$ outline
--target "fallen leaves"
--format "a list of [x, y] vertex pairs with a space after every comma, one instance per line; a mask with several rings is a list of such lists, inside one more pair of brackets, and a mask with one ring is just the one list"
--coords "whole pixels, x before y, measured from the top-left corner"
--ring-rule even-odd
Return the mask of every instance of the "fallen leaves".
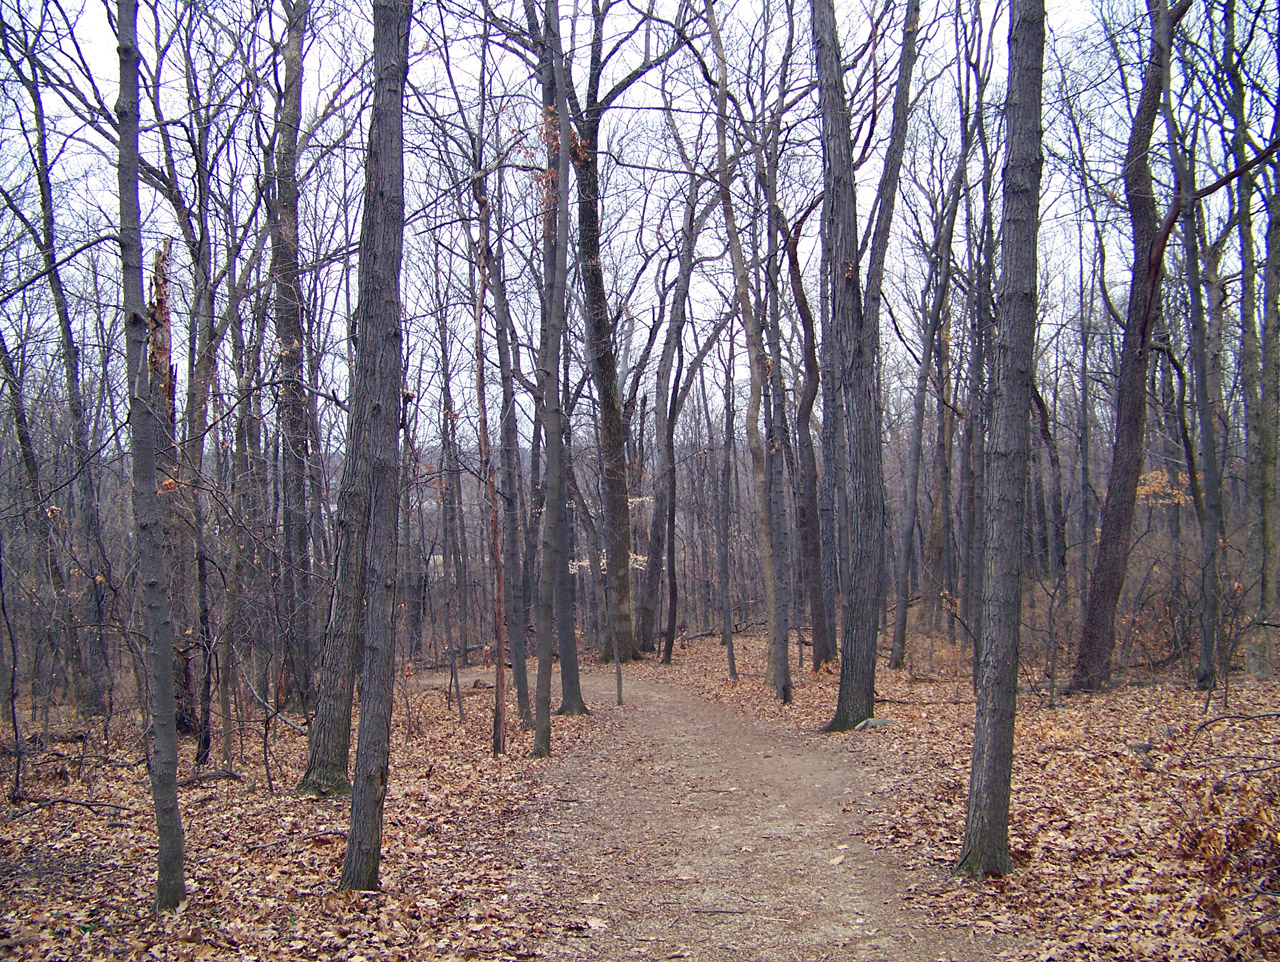
[[[384, 834], [380, 893], [337, 892], [350, 801], [301, 797], [292, 792], [306, 765], [306, 739], [285, 726], [273, 727], [269, 753], [274, 794], [261, 763], [262, 745], [246, 732], [235, 748], [236, 779], [196, 771], [191, 744], [183, 744], [180, 797], [186, 834], [188, 900], [177, 914], [153, 917], [155, 847], [149, 788], [138, 732], [118, 729], [109, 743], [88, 744], [74, 767], [62, 764], [51, 755], [28, 755], [27, 803], [7, 810], [0, 828], [0, 957], [51, 962], [116, 959], [195, 960], [377, 959], [381, 962], [459, 959], [531, 959], [535, 945], [585, 923], [561, 917], [513, 885], [520, 858], [506, 838], [507, 827], [520, 816], [537, 783], [527, 733], [511, 728], [508, 755], [496, 760], [489, 756], [491, 713], [469, 712], [466, 726], [418, 678], [401, 681], [413, 712], [397, 712]], [[556, 719], [556, 751], [588, 734], [581, 719]]]

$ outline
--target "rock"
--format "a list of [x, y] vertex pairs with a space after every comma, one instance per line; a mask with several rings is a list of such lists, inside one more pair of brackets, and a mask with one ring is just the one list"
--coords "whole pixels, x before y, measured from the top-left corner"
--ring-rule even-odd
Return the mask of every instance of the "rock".
[[864, 720], [855, 726], [855, 730], [860, 732], [882, 728], [886, 727], [894, 723], [891, 719], [873, 717]]

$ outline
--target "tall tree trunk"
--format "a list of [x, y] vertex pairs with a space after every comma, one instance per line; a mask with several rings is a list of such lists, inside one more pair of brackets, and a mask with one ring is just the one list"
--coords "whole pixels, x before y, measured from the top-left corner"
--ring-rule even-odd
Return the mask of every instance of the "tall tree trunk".
[[675, 419], [677, 412], [670, 407], [674, 393], [671, 382], [674, 360], [687, 318], [687, 303], [694, 265], [696, 238], [712, 208], [696, 209], [700, 184], [694, 177], [685, 205], [676, 282], [673, 289], [669, 322], [656, 374], [655, 405], [656, 456], [653, 471], [654, 480], [653, 511], [649, 532], [647, 558], [636, 610], [636, 638], [643, 645], [653, 638], [656, 628], [656, 615], [662, 578], [667, 506], [671, 483], [667, 475], [674, 472], [672, 445], [668, 443], [668, 422]]
[[727, 61], [715, 14], [709, 1], [705, 8], [717, 64], [716, 121], [718, 186], [721, 208], [725, 223], [734, 279], [734, 304], [746, 335], [750, 377], [750, 390], [745, 420], [753, 477], [753, 489], [758, 528], [758, 556], [766, 603], [766, 617], [772, 634], [778, 620], [778, 605], [775, 554], [773, 546], [773, 514], [770, 496], [771, 480], [760, 425], [762, 402], [767, 379], [765, 349], [761, 322], [751, 298], [748, 271], [733, 205], [732, 184], [735, 178], [736, 161], [730, 162], [728, 147], [728, 80]]
[[284, 646], [298, 669], [296, 673], [304, 704], [313, 704], [314, 695], [311, 668], [314, 659], [310, 613], [311, 607], [309, 525], [306, 498], [309, 429], [304, 364], [303, 303], [299, 262], [299, 192], [297, 180], [298, 141], [302, 115], [303, 51], [308, 22], [310, 0], [286, 0], [286, 32], [282, 48], [284, 83], [278, 94], [276, 113], [275, 196], [271, 211], [271, 273], [278, 362], [282, 384], [279, 391], [280, 427], [282, 438], [281, 506], [283, 534], [281, 577], [284, 611]]
[[828, 730], [846, 730], [873, 715], [876, 645], [884, 591], [885, 515], [880, 436], [881, 417], [878, 375], [879, 323], [883, 277], [906, 137], [919, 16], [919, 0], [908, 0], [903, 23], [903, 40], [896, 83], [889, 141], [878, 189], [880, 207], [872, 232], [865, 297], [862, 293], [849, 106], [846, 99], [834, 5], [828, 0], [812, 0], [812, 30], [823, 128], [822, 135], [829, 256], [833, 271], [831, 303], [836, 365], [843, 394], [848, 457], [845, 465], [849, 532], [847, 575], [841, 646], [841, 676], [836, 708]]
[[721, 620], [721, 643], [726, 649], [729, 679], [734, 682], [738, 679], [733, 636], [734, 623], [732, 601], [730, 593], [730, 521], [736, 502], [733, 497], [734, 427], [734, 379], [732, 375], [734, 364], [734, 336], [730, 333], [724, 383], [724, 425], [723, 448], [718, 499], [719, 512], [717, 520], [717, 573]]
[[[1280, 189], [1273, 189], [1267, 198], [1268, 220], [1264, 266], [1263, 323], [1261, 351], [1262, 359], [1259, 428], [1259, 472], [1262, 482], [1259, 498], [1262, 534], [1261, 607], [1272, 622], [1280, 608], [1280, 480], [1277, 467], [1277, 450], [1280, 445]], [[1255, 657], [1259, 674], [1269, 675], [1275, 672], [1276, 633], [1274, 629], [1260, 643]]]
[[816, 346], [815, 321], [804, 286], [798, 247], [805, 217], [801, 217], [789, 231], [779, 212], [781, 229], [787, 240], [789, 278], [802, 328], [804, 379], [796, 412], [799, 469], [797, 514], [802, 560], [802, 574], [809, 597], [814, 671], [833, 660], [834, 654], [823, 582], [823, 549], [819, 516], [818, 475], [811, 426], [812, 411], [817, 397], [821, 377]]
[[577, 123], [578, 143], [572, 155], [577, 173], [579, 259], [584, 283], [587, 351], [600, 412], [600, 455], [602, 464], [604, 525], [606, 536], [606, 565], [610, 588], [607, 598], [620, 657], [629, 661], [636, 656], [635, 632], [633, 624], [631, 570], [631, 521], [627, 486], [626, 439], [617, 380], [617, 359], [613, 344], [613, 330], [601, 262], [598, 159], [599, 113], [592, 104], [590, 115]]
[[1211, 369], [1208, 345], [1210, 338], [1202, 281], [1194, 165], [1194, 157], [1189, 155], [1176, 124], [1170, 92], [1166, 83], [1163, 98], [1163, 112], [1181, 200], [1180, 219], [1190, 305], [1190, 358], [1200, 432], [1200, 459], [1203, 476], [1203, 510], [1201, 514], [1201, 594], [1200, 617], [1201, 639], [1196, 676], [1198, 690], [1209, 691], [1215, 687], [1220, 624], [1220, 588], [1218, 576], [1218, 556], [1223, 524], [1222, 485], [1216, 426], [1221, 396], [1213, 381], [1220, 381]]
[[988, 445], [989, 499], [985, 535], [986, 573], [983, 596], [983, 636], [965, 837], [956, 871], [976, 877], [1001, 876], [1013, 868], [1008, 847], [1008, 815], [1012, 766], [1019, 638], [1022, 614], [1022, 534], [1029, 455], [1029, 419], [1037, 319], [1037, 244], [1042, 157], [1041, 106], [1045, 18], [1043, 0], [1013, 0], [1010, 10], [1008, 91], [1005, 110], [1007, 134], [999, 300], [1001, 322], [998, 330], [992, 425]]
[[404, 229], [403, 103], [408, 67], [408, 41], [412, 8], [411, 0], [374, 0], [374, 87], [366, 165], [365, 205], [362, 220], [356, 318], [358, 339], [351, 419], [366, 418], [362, 451], [351, 451], [368, 475], [369, 504], [362, 634], [364, 657], [361, 684], [362, 701], [352, 788], [351, 822], [339, 888], [377, 890], [381, 854], [383, 809], [389, 778], [390, 729], [394, 682], [396, 574], [399, 496], [397, 490], [402, 393], [403, 338], [399, 289]]
[[160, 912], [175, 910], [185, 897], [183, 833], [176, 788], [178, 757], [173, 678], [173, 628], [166, 585], [155, 457], [161, 432], [148, 369], [149, 320], [145, 315], [142, 274], [141, 216], [138, 190], [139, 70], [140, 56], [137, 39], [137, 6], [135, 0], [120, 0], [117, 15], [117, 35], [121, 86], [116, 106], [118, 129], [118, 175], [121, 263], [129, 377], [133, 514], [147, 641], [147, 655], [154, 743], [150, 771], [158, 838], [156, 908]]
[[1191, 3], [1184, 0], [1172, 11], [1166, 9], [1165, 0], [1148, 0], [1151, 42], [1124, 164], [1124, 182], [1133, 242], [1133, 255], [1127, 314], [1116, 381], [1115, 432], [1111, 471], [1101, 517], [1101, 531], [1086, 600], [1081, 640], [1070, 687], [1092, 691], [1108, 683], [1115, 638], [1114, 618], [1126, 572], [1138, 482], [1143, 463], [1146, 413], [1146, 380], [1152, 332], [1160, 325], [1164, 251], [1173, 221], [1158, 224], [1150, 159], [1150, 145], [1166, 79], [1170, 34]]
[[540, 359], [539, 384], [545, 452], [541, 530], [541, 570], [536, 611], [538, 666], [535, 697], [533, 757], [549, 757], [551, 752], [550, 702], [553, 647], [556, 641], [554, 600], [560, 548], [558, 536], [566, 502], [563, 439], [562, 435], [563, 413], [559, 375], [564, 327], [567, 269], [570, 136], [563, 51], [561, 44], [558, 0], [546, 0], [544, 11], [544, 50], [540, 66], [544, 113], [544, 138], [547, 148], [550, 186], [544, 211], [543, 346]]

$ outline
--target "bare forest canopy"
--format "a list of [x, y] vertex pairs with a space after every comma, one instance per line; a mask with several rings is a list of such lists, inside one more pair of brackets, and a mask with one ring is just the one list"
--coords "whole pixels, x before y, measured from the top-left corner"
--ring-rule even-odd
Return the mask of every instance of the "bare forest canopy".
[[[977, 704], [960, 873], [982, 878], [1010, 872], [1010, 776], [1018, 686], [1057, 699], [1155, 676], [1229, 703], [1232, 685], [1273, 675], [1280, 614], [1280, 12], [1274, 0], [1096, 0], [1088, 10], [1036, 0], [810, 0], [489, 3], [317, 0], [83, 3], [0, 0], [0, 698], [13, 806], [41, 805], [40, 756], [68, 726], [144, 737], [158, 842], [155, 907], [172, 910], [186, 899], [180, 781], [243, 768], [243, 732], [257, 731], [268, 782], [273, 739], [291, 745], [293, 788], [324, 798], [352, 795], [340, 889], [378, 889], [393, 716], [414, 708], [395, 688], [415, 671], [448, 670], [457, 713], [488, 714], [494, 757], [513, 739], [539, 758], [552, 752], [552, 674], [558, 676], [564, 714], [585, 713], [578, 661], [610, 663], [621, 705], [627, 663], [716, 638], [736, 680], [735, 632], [764, 635], [763, 683], [785, 705], [813, 670], [839, 673], [821, 722], [842, 733], [876, 715], [876, 670], [963, 671]], [[495, 666], [487, 697], [466, 699], [457, 670]], [[1274, 766], [1259, 769], [1250, 791], [1275, 793]]]

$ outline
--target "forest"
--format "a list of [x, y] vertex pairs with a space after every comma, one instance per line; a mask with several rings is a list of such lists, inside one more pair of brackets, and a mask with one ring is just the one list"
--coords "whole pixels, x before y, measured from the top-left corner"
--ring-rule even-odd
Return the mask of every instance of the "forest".
[[1038, 0], [646, 0], [483, 0], [0, 0], [0, 778], [0, 958], [154, 958], [1257, 959], [1280, 956], [1280, 472], [1280, 9], [1274, 0], [1093, 0], [1087, 8]]

